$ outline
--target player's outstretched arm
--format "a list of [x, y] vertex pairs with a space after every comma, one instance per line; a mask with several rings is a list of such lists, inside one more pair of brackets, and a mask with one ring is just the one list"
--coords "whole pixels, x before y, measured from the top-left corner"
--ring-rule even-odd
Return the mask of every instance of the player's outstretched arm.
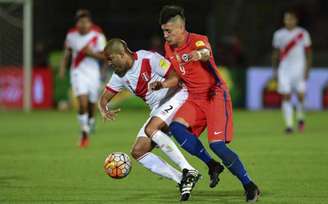
[[108, 104], [116, 94], [116, 93], [109, 91], [105, 89], [99, 100], [98, 105], [99, 110], [104, 121], [108, 120], [110, 121], [115, 120], [116, 116], [117, 113], [120, 112], [120, 109], [110, 110], [107, 105], [109, 105]]
[[175, 71], [171, 71], [166, 80], [162, 81], [156, 81], [149, 84], [149, 88], [152, 90], [159, 90], [163, 88], [173, 88], [178, 86], [179, 84], [179, 78]]
[[279, 49], [274, 48], [272, 52], [272, 60], [273, 76], [275, 78], [277, 78], [277, 72], [279, 61], [279, 51], [280, 53]]
[[305, 75], [305, 79], [308, 79], [309, 72], [312, 66], [312, 50], [311, 47], [305, 49], [306, 51], [306, 60]]
[[71, 50], [69, 48], [65, 48], [64, 50], [64, 54], [62, 58], [60, 63], [59, 76], [62, 79], [64, 79], [66, 71], [67, 64], [71, 55]]
[[106, 59], [106, 58], [103, 52], [96, 52], [92, 51], [92, 49], [88, 46], [86, 46], [83, 50], [84, 53], [88, 56], [94, 58], [98, 60], [105, 61]]
[[189, 60], [192, 61], [204, 61], [204, 62], [209, 60], [210, 58], [210, 50], [206, 48], [203, 48], [195, 50], [190, 53], [189, 54]]

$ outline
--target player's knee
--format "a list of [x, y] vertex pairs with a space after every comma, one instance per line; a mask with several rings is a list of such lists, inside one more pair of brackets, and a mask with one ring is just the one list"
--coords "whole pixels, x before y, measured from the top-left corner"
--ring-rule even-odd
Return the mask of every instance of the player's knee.
[[137, 160], [142, 157], [142, 156], [148, 152], [148, 150], [147, 150], [141, 146], [134, 146], [130, 153], [132, 157], [136, 160]]
[[149, 124], [145, 127], [145, 134], [149, 137], [151, 137], [157, 130], [158, 132], [158, 128], [156, 126]]

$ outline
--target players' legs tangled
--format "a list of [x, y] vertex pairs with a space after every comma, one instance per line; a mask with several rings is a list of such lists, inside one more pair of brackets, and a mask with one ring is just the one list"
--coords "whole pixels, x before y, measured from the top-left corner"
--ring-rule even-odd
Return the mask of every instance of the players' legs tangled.
[[88, 144], [88, 137], [90, 129], [89, 125], [88, 106], [88, 96], [86, 95], [79, 95], [78, 98], [79, 106], [78, 115], [78, 119], [80, 126], [81, 132], [81, 136], [80, 147], [86, 147]]
[[133, 158], [137, 160], [140, 164], [152, 172], [163, 177], [170, 179], [174, 181], [179, 184], [181, 181], [182, 177], [182, 173], [177, 170], [164, 161], [159, 157], [151, 152], [154, 147], [154, 145], [151, 140], [151, 139], [145, 136], [143, 137], [138, 137], [135, 143], [132, 148], [131, 154]]
[[177, 165], [179, 166], [181, 170], [186, 169], [191, 170], [195, 170], [195, 168], [190, 165], [176, 145], [171, 139], [168, 135], [161, 131], [164, 127], [167, 129], [167, 125], [165, 123], [161, 118], [157, 117], [152, 117], [150, 121], [148, 123], [145, 128], [145, 132], [147, 136], [151, 138], [151, 140], [157, 144], [158, 146], [170, 159], [172, 161]]
[[285, 122], [286, 126], [285, 132], [288, 134], [293, 132], [293, 106], [291, 100], [291, 94], [285, 93], [286, 94], [282, 94], [283, 99], [282, 104], [282, 109]]
[[212, 188], [216, 186], [218, 184], [219, 180], [219, 174], [223, 171], [223, 167], [220, 163], [213, 160], [199, 139], [188, 130], [188, 123], [182, 118], [177, 118], [171, 123], [170, 128], [170, 130], [179, 144], [183, 148], [192, 155], [197, 157], [205, 163], [208, 167], [209, 168], [210, 182], [209, 186]]

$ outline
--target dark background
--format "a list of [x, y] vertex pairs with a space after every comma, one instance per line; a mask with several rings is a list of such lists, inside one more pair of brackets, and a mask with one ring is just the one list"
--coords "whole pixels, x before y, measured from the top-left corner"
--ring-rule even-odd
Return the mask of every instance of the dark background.
[[[199, 1], [183, 0], [174, 1], [156, 0], [121, 1], [113, 0], [81, 0], [77, 1], [61, 0], [54, 1], [34, 0], [34, 44], [43, 46], [44, 52], [48, 53], [52, 51], [62, 49], [67, 30], [74, 25], [74, 16], [77, 9], [82, 8], [90, 9], [94, 22], [103, 28], [107, 38], [118, 37], [125, 39], [132, 49], [149, 49], [150, 45], [150, 38], [154, 35], [162, 36], [158, 20], [158, 14], [162, 6], [166, 4], [176, 4], [184, 7], [187, 20], [187, 27], [189, 31], [208, 35], [219, 64], [223, 64], [228, 66], [245, 68], [250, 65], [270, 65], [271, 44], [273, 32], [281, 26], [282, 14], [286, 9], [294, 9], [299, 13], [300, 25], [308, 29], [312, 37], [314, 53], [314, 66], [328, 66], [328, 1], [324, 0], [275, 0], [203, 0]], [[39, 58], [33, 61], [40, 61]]]

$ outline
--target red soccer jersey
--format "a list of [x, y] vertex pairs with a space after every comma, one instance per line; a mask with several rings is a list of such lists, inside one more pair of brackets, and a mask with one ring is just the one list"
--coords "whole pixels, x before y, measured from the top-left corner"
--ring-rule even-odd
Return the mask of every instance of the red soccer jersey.
[[[171, 47], [166, 41], [165, 46], [165, 54], [166, 58], [170, 60], [175, 70], [184, 83], [187, 87], [190, 96], [198, 96], [207, 95], [211, 89], [217, 85], [224, 89], [226, 89], [225, 83], [218, 72], [214, 59], [211, 47], [206, 36], [193, 33], [187, 33], [187, 37], [186, 41], [182, 46], [175, 48]], [[206, 48], [210, 50], [210, 59], [208, 62], [196, 61], [189, 61], [188, 55], [191, 51], [196, 50], [202, 48]]]

